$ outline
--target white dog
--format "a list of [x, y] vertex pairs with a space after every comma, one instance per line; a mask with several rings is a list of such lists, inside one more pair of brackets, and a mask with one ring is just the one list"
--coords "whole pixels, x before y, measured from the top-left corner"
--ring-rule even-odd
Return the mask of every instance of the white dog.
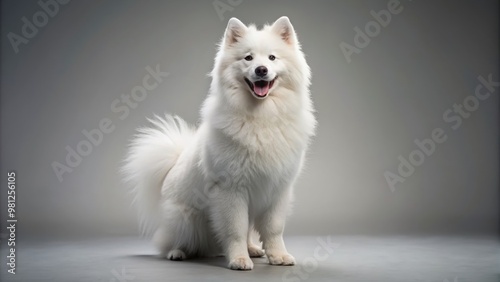
[[[310, 72], [291, 23], [287, 17], [283, 17], [259, 31], [254, 25], [246, 26], [236, 18], [230, 18], [215, 61], [210, 92], [201, 110], [202, 122], [197, 130], [178, 117], [169, 115], [152, 120], [154, 127], [140, 129], [130, 148], [124, 167], [125, 178], [133, 184], [136, 201], [139, 207], [143, 228], [155, 230], [154, 240], [163, 255], [172, 260], [179, 260], [196, 256], [213, 256], [223, 253], [228, 260], [230, 269], [249, 270], [253, 268], [251, 257], [267, 255], [270, 265], [294, 265], [296, 260], [287, 251], [282, 237], [286, 218], [292, 198], [292, 187], [301, 170], [310, 139], [314, 134], [316, 122], [309, 91]], [[264, 250], [252, 242], [250, 234], [254, 231], [258, 232]]]

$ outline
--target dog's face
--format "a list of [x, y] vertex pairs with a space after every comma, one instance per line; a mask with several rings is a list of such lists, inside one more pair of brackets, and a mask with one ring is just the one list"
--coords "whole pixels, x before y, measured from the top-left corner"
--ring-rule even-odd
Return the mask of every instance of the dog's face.
[[255, 26], [251, 25], [247, 27], [242, 22], [235, 18], [229, 20], [216, 62], [216, 67], [215, 71], [224, 85], [224, 89], [231, 89], [238, 90], [230, 95], [246, 95], [261, 100], [271, 96], [282, 86], [292, 90], [302, 83], [309, 84], [309, 70], [299, 46], [293, 27], [287, 17], [282, 17], [271, 25], [267, 25], [261, 30], [257, 30]]

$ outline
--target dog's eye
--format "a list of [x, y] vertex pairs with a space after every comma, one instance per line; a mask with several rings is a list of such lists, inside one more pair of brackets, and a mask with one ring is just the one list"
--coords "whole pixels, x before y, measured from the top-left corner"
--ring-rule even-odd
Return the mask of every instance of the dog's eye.
[[269, 55], [269, 60], [274, 61], [276, 58], [274, 55]]
[[251, 55], [247, 55], [244, 59], [247, 61], [249, 61], [253, 60], [253, 57]]

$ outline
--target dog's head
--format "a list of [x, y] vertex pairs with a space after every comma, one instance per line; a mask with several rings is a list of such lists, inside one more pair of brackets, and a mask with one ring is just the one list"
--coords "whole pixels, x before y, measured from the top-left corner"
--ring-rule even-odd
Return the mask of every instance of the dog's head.
[[[216, 60], [212, 76], [217, 77], [218, 88], [230, 96], [238, 96], [245, 95], [253, 99], [262, 100], [274, 95], [278, 95], [280, 89], [287, 89], [295, 93], [307, 92], [310, 77], [309, 68], [300, 49], [300, 45], [292, 25], [287, 17], [281, 17], [271, 25], [267, 25], [259, 31], [254, 25], [247, 26], [234, 17], [229, 20]], [[240, 97], [231, 97], [238, 100], [245, 99]]]

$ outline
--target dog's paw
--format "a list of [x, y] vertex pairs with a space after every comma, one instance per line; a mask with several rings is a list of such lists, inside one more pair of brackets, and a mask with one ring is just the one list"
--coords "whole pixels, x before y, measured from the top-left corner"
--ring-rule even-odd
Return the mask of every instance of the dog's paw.
[[183, 251], [176, 249], [177, 250], [172, 250], [169, 252], [168, 253], [166, 257], [170, 260], [177, 261], [181, 261], [185, 259], [186, 259], [186, 255]]
[[265, 255], [265, 251], [256, 245], [249, 245], [248, 248], [248, 252], [250, 257], [261, 257]]
[[273, 254], [269, 255], [268, 253], [268, 259], [270, 264], [273, 265], [284, 265], [286, 266], [295, 265], [295, 258], [291, 255], [287, 253], [283, 253], [285, 254]]
[[252, 270], [253, 268], [253, 264], [252, 260], [248, 257], [236, 257], [229, 262], [229, 268], [235, 270]]

